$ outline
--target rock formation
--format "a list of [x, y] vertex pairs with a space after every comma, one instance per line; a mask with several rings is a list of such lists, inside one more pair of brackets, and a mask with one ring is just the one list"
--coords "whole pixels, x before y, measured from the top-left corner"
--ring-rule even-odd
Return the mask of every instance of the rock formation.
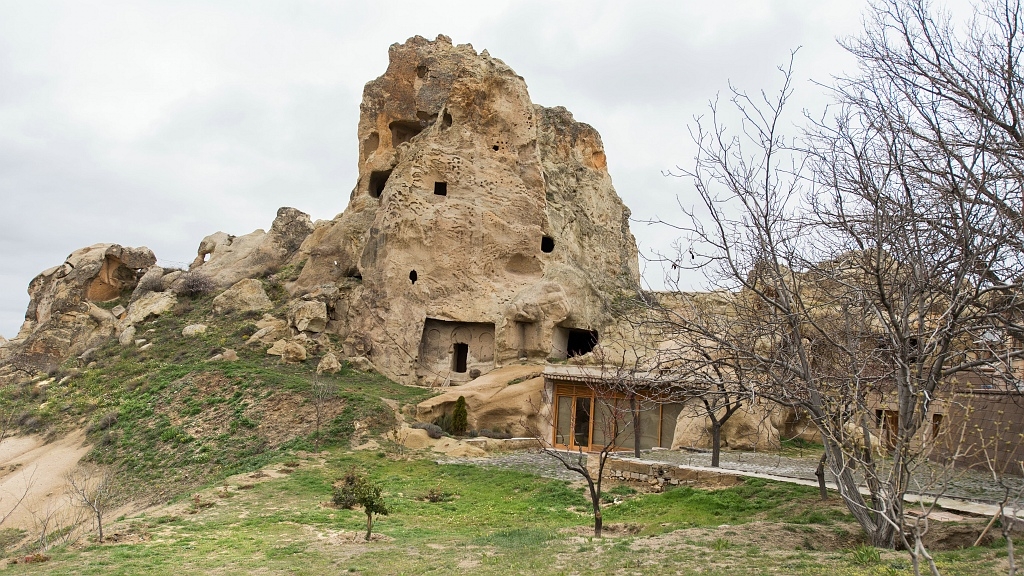
[[71, 253], [62, 264], [46, 270], [30, 282], [28, 289], [30, 300], [24, 322], [18, 335], [0, 349], [0, 377], [20, 375], [29, 376], [54, 369], [66, 358], [79, 354], [106, 341], [118, 333], [118, 317], [96, 304], [116, 299], [135, 288], [139, 279], [157, 260], [148, 248], [128, 248], [115, 244], [97, 244]]
[[[238, 237], [220, 231], [203, 239], [188, 273], [159, 268], [151, 251], [103, 244], [75, 252], [63, 266], [43, 273], [29, 288], [33, 297], [23, 334], [0, 349], [0, 360], [16, 361], [27, 372], [49, 369], [68, 357], [117, 336], [125, 346], [149, 346], [136, 332], [135, 325], [174, 306], [176, 292], [188, 293], [186, 284], [201, 279], [215, 292], [215, 313], [269, 311], [247, 342], [292, 363], [332, 354], [321, 366], [324, 371], [337, 370], [342, 358], [355, 367], [371, 366], [394, 380], [409, 384], [461, 384], [506, 365], [586, 355], [614, 327], [609, 304], [639, 283], [637, 248], [628, 226], [629, 213], [613, 189], [600, 136], [591, 126], [576, 121], [566, 109], [533, 105], [524, 80], [500, 60], [439, 35], [433, 42], [417, 36], [390, 48], [388, 71], [365, 86], [358, 129], [358, 178], [346, 209], [332, 221], [313, 224], [304, 212], [281, 207], [268, 233], [260, 230]], [[539, 378], [511, 386], [466, 393], [479, 424], [515, 427], [540, 391]], [[263, 289], [268, 278], [292, 297], [288, 305], [273, 307]], [[116, 315], [94, 304], [120, 297], [133, 289], [127, 305]]]
[[246, 278], [260, 278], [278, 270], [295, 252], [313, 230], [313, 226], [308, 215], [294, 208], [282, 207], [278, 211], [269, 233], [259, 229], [247, 235], [235, 237], [220, 231], [204, 238], [200, 244], [196, 258], [190, 266], [190, 270], [200, 272], [212, 281], [215, 287], [221, 289], [227, 288]]
[[628, 228], [629, 213], [613, 190], [600, 137], [592, 127], [575, 121], [565, 108], [545, 108], [531, 103], [524, 81], [501, 61], [440, 36], [434, 42], [417, 37], [391, 47], [388, 71], [364, 89], [358, 133], [360, 143], [359, 178], [346, 210], [329, 224], [314, 229], [291, 261], [303, 269], [290, 287], [293, 294], [306, 294], [331, 287], [322, 298], [330, 318], [325, 329], [344, 338], [346, 356], [366, 355], [383, 374], [403, 383], [461, 382], [509, 361], [566, 357], [590, 348], [610, 321], [607, 304], [624, 288], [638, 284], [637, 250]]

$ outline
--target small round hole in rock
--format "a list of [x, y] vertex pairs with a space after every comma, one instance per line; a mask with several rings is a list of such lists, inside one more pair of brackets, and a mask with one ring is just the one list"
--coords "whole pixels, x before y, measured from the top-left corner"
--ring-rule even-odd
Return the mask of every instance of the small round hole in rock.
[[412, 284], [415, 284], [418, 278], [418, 273], [414, 270], [412, 270], [409, 274], [409, 278]]
[[548, 236], [543, 236], [541, 242], [541, 248], [542, 252], [547, 253], [551, 253], [554, 249], [555, 244], [553, 238]]

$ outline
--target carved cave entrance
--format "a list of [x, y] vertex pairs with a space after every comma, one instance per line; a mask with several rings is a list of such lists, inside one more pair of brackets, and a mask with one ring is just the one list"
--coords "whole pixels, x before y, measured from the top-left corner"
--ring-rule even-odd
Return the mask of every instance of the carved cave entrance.
[[599, 341], [598, 331], [556, 326], [552, 334], [552, 348], [551, 359], [562, 360], [586, 354], [592, 351]]
[[495, 325], [491, 323], [458, 322], [427, 318], [424, 323], [423, 335], [421, 340], [418, 367], [420, 375], [430, 380], [440, 380], [465, 381], [494, 369], [495, 348], [494, 343]]

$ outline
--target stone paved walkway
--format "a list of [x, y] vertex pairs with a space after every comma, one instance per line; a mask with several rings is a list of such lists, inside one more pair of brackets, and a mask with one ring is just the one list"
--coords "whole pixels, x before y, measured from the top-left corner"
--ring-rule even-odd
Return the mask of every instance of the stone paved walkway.
[[[820, 455], [808, 451], [806, 456], [782, 456], [776, 453], [763, 453], [722, 451], [720, 461], [721, 469], [762, 474], [787, 478], [816, 481], [814, 474]], [[580, 480], [580, 476], [567, 470], [554, 458], [538, 451], [523, 451], [476, 458], [448, 458], [438, 462], [443, 463], [462, 463], [516, 470], [568, 481]], [[940, 483], [946, 487], [941, 492], [948, 498], [972, 502], [997, 503], [1002, 497], [1002, 489], [992, 481], [991, 477], [976, 471], [956, 471], [955, 476]], [[710, 453], [669, 450], [642, 451], [641, 458], [646, 461], [703, 468], [710, 466]], [[1008, 477], [1005, 481], [1019, 493], [1024, 487], [1024, 478]], [[927, 469], [919, 476], [924, 477], [937, 473], [936, 469]], [[932, 482], [937, 485], [929, 489], [925, 486], [925, 492], [935, 492], [940, 482]], [[631, 458], [632, 452], [619, 454]]]

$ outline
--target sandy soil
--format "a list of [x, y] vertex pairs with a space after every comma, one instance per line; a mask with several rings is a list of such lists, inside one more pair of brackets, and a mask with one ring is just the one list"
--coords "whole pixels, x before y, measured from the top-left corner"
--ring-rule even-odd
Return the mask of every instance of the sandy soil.
[[39, 436], [20, 436], [4, 439], [0, 444], [0, 519], [10, 513], [3, 526], [30, 530], [33, 526], [33, 511], [42, 511], [65, 503], [64, 484], [63, 476], [74, 469], [90, 448], [85, 443], [85, 433], [80, 430], [53, 442], [47, 443]]

